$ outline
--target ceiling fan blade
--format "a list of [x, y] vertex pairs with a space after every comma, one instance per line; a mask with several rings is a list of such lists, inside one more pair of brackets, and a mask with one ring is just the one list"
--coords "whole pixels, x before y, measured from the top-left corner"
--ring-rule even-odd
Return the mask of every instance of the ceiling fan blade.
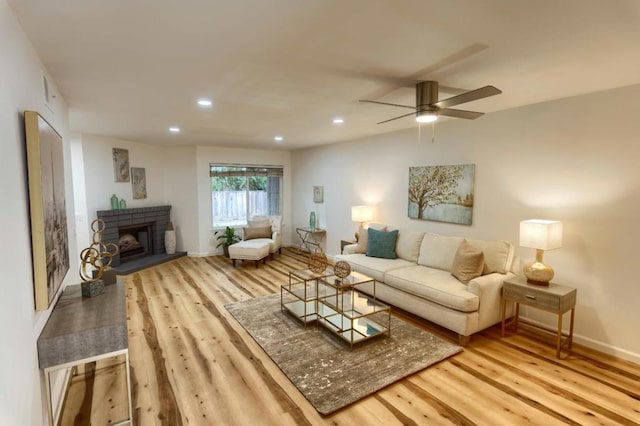
[[484, 113], [464, 110], [452, 109], [445, 108], [438, 111], [439, 116], [440, 115], [458, 118], [469, 119], [475, 119], [480, 117], [484, 115]]
[[465, 103], [500, 94], [502, 91], [493, 86], [489, 85], [478, 89], [466, 92], [462, 94], [445, 99], [435, 103], [433, 105], [441, 109], [451, 107], [460, 104]]
[[413, 113], [406, 114], [396, 117], [386, 120], [377, 123], [377, 124], [381, 124], [395, 120], [409, 116], [417, 114], [415, 112], [411, 112]]
[[393, 106], [399, 107], [408, 108], [415, 110], [416, 108], [415, 106], [411, 106], [396, 104], [383, 102], [368, 100], [359, 100], [359, 102], [372, 103], [384, 105]]

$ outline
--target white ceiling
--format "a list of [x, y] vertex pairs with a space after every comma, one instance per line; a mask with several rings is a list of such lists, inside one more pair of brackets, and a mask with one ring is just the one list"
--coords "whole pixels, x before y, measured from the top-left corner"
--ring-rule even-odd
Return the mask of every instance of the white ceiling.
[[[207, 144], [221, 146], [293, 149], [345, 140], [417, 126], [412, 116], [377, 126], [376, 122], [406, 113], [405, 109], [357, 102], [364, 98], [415, 106], [414, 84], [419, 80], [437, 80], [443, 86], [468, 90], [491, 84], [504, 91], [501, 95], [458, 106], [462, 109], [490, 112], [570, 96], [640, 83], [640, 0], [454, 0], [109, 0], [7, 0], [70, 108], [70, 126], [73, 131], [109, 136], [160, 145]], [[197, 97], [210, 97], [215, 105], [206, 111], [195, 106]], [[180, 135], [167, 132], [169, 125], [182, 127]], [[340, 127], [331, 123], [336, 115], [346, 120]], [[286, 138], [279, 145], [272, 140], [277, 133]], [[441, 92], [440, 100], [453, 95], [455, 91]], [[471, 127], [475, 122], [459, 119]]]

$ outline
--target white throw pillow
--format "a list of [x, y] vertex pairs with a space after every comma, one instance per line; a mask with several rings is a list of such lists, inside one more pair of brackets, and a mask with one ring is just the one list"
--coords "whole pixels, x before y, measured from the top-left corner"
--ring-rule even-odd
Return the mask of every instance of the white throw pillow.
[[446, 271], [450, 271], [451, 266], [458, 248], [464, 239], [461, 237], [456, 237], [444, 236], [436, 234], [427, 233], [423, 238], [420, 249], [420, 254], [418, 260], [418, 264]]
[[412, 231], [400, 230], [396, 247], [396, 253], [397, 257], [413, 262], [417, 262], [419, 256], [421, 243], [425, 233], [421, 231]]

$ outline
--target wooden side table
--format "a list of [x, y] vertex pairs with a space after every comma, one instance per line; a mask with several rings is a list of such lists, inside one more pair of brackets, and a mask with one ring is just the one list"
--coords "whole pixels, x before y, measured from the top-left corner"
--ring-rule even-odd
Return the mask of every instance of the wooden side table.
[[[572, 347], [575, 308], [577, 289], [571, 287], [550, 283], [548, 287], [528, 284], [524, 278], [518, 277], [504, 282], [502, 290], [501, 315], [502, 322], [501, 327], [502, 336], [504, 337], [506, 327], [513, 323], [517, 332], [519, 317], [519, 306], [522, 304], [553, 313], [557, 314], [558, 318], [556, 337], [556, 357], [560, 358], [560, 351], [562, 346], [566, 345], [569, 351]], [[507, 324], [506, 319], [506, 306], [507, 302], [513, 302], [516, 306], [514, 319]], [[562, 326], [563, 316], [567, 311], [571, 311], [569, 335], [562, 333]]]

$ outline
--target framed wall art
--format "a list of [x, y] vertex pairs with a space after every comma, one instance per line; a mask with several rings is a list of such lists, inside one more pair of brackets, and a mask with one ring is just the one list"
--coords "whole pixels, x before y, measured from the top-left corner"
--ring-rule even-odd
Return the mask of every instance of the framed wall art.
[[132, 187], [133, 199], [143, 199], [147, 198], [146, 179], [145, 172], [145, 168], [133, 167], [131, 169], [131, 177]]
[[46, 310], [53, 301], [69, 268], [69, 246], [67, 228], [64, 169], [63, 140], [53, 127], [36, 112], [26, 111], [24, 115], [27, 151], [27, 163], [30, 207], [34, 283], [35, 310]]
[[408, 218], [470, 225], [472, 221], [474, 198], [474, 182], [475, 164], [465, 165], [423, 166], [409, 168], [408, 209]]
[[130, 182], [129, 163], [129, 154], [127, 149], [113, 148], [112, 151], [113, 162], [114, 178], [115, 182]]
[[322, 186], [314, 186], [313, 189], [313, 199], [314, 203], [318, 203], [319, 204], [324, 202], [324, 187]]

